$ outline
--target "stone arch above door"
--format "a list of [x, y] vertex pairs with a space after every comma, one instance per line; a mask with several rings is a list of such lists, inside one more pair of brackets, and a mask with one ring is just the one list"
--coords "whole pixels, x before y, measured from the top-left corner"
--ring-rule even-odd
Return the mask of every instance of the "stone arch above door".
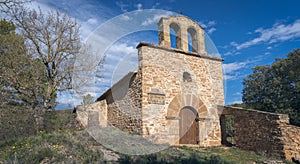
[[167, 114], [167, 118], [176, 118], [179, 116], [180, 110], [184, 107], [189, 106], [195, 109], [198, 113], [199, 118], [201, 119], [205, 119], [207, 116], [208, 115], [208, 111], [205, 105], [201, 100], [200, 98], [193, 94], [181, 94], [176, 96], [175, 96], [170, 103], [168, 107]]

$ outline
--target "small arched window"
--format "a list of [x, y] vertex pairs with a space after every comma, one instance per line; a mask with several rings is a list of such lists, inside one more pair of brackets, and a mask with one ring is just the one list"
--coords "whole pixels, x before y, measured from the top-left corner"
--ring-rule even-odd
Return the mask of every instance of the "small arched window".
[[188, 45], [189, 51], [196, 52], [197, 52], [198, 44], [197, 34], [196, 30], [192, 27], [188, 28]]
[[193, 52], [192, 40], [192, 36], [189, 32], [188, 34], [188, 51]]
[[186, 72], [184, 72], [183, 75], [183, 82], [192, 82], [192, 79], [190, 73]]
[[179, 37], [180, 31], [180, 26], [179, 28], [178, 24], [174, 23], [171, 23], [170, 26], [170, 40], [171, 44], [170, 42], [172, 48], [176, 48], [180, 49], [181, 48], [180, 41], [180, 35]]
[[171, 48], [177, 48], [176, 41], [176, 33], [174, 29], [172, 28], [170, 28], [170, 42]]

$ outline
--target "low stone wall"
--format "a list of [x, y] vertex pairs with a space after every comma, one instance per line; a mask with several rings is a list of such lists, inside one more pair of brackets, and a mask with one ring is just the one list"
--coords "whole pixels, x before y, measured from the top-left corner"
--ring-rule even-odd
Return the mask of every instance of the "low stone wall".
[[283, 136], [283, 140], [285, 144], [284, 146], [285, 154], [286, 159], [293, 159], [293, 158], [298, 160], [299, 162], [300, 160], [300, 127], [295, 126], [291, 125], [288, 125], [282, 128]]
[[[102, 100], [89, 105], [81, 106], [77, 106], [76, 109], [77, 116], [76, 118], [81, 125], [82, 127], [87, 128], [90, 123], [91, 125], [91, 121], [97, 122], [97, 124], [101, 127], [106, 127], [107, 125], [107, 108], [105, 100]], [[99, 118], [91, 118], [92, 115], [95, 115]], [[94, 124], [93, 122], [92, 124]]]
[[[222, 115], [232, 115], [234, 118], [234, 125], [233, 123], [235, 146], [240, 148], [246, 150], [256, 151], [257, 152], [288, 159], [289, 161], [293, 158], [299, 159], [300, 147], [300, 127], [293, 126], [289, 124], [289, 119], [288, 115], [284, 114], [279, 114], [260, 111], [254, 110], [250, 110], [241, 108], [233, 107], [225, 107], [222, 113]], [[224, 120], [221, 115], [221, 125], [223, 129], [227, 129], [224, 126]]]

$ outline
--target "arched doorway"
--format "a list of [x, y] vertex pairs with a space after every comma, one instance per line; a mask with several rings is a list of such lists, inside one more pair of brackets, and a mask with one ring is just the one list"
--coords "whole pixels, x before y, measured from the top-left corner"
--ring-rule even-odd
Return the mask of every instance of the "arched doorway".
[[190, 107], [186, 107], [182, 108], [179, 115], [180, 117], [179, 127], [179, 131], [180, 137], [179, 144], [198, 144], [199, 142], [199, 127], [198, 120], [199, 120], [197, 111], [194, 108]]

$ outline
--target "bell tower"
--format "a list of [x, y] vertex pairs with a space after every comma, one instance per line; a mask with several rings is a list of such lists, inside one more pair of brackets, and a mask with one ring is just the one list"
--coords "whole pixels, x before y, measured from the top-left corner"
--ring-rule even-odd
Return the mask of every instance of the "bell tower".
[[[199, 54], [207, 54], [205, 47], [204, 34], [204, 28], [202, 27], [196, 22], [184, 16], [176, 16], [174, 17], [163, 18], [159, 21], [158, 25], [159, 35], [159, 45], [164, 47], [171, 48], [171, 42], [170, 31], [172, 28], [175, 32], [176, 38], [176, 48], [184, 51], [188, 51], [189, 49], [189, 44], [192, 46], [192, 52], [195, 52]], [[189, 43], [188, 34], [189, 35], [191, 36], [191, 42], [193, 43]]]

